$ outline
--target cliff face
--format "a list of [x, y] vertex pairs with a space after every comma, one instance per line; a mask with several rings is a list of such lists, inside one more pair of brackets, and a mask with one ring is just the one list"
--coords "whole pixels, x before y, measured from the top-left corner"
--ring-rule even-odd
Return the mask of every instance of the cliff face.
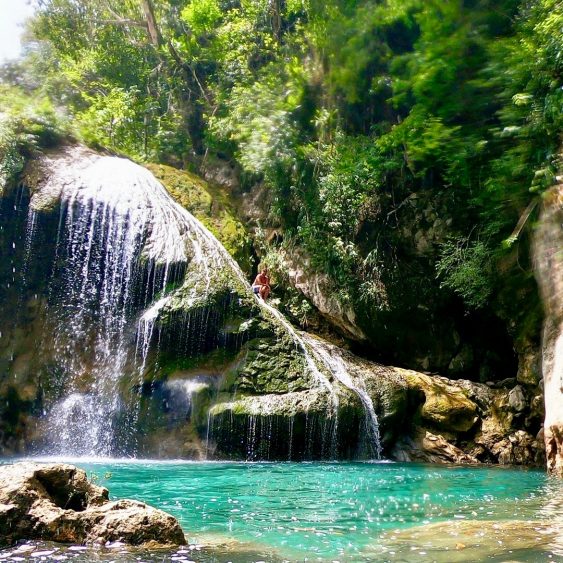
[[341, 286], [335, 277], [328, 275], [329, 265], [321, 264], [312, 251], [300, 245], [295, 234], [286, 234], [284, 222], [271, 216], [272, 203], [269, 191], [259, 184], [248, 188], [235, 190], [240, 215], [255, 236], [257, 252], [263, 257], [273, 256], [281, 278], [281, 292], [286, 284], [294, 288], [315, 307], [322, 317], [362, 355], [381, 361], [456, 378], [462, 377], [485, 383], [516, 379], [534, 394], [541, 377], [538, 358], [541, 322], [541, 307], [528, 250], [530, 242], [524, 238], [498, 265], [500, 282], [488, 301], [468, 309], [457, 294], [443, 284], [443, 280], [437, 273], [437, 265], [444, 253], [444, 245], [459, 233], [456, 222], [463, 219], [463, 203], [457, 201], [451, 191], [433, 190], [396, 194], [400, 205], [382, 195], [378, 201], [379, 208], [367, 219], [363, 220], [353, 238], [356, 252], [360, 252], [365, 267], [373, 268], [371, 298], [357, 300], [339, 297], [349, 288]]
[[[235, 189], [240, 215], [255, 237], [257, 253], [277, 267], [282, 307], [293, 299], [306, 299], [322, 320], [316, 324], [328, 326], [346, 340], [353, 351], [370, 359], [429, 373], [438, 373], [453, 379], [462, 378], [511, 390], [522, 397], [528, 408], [539, 402], [542, 394], [540, 361], [541, 303], [534, 277], [526, 231], [498, 265], [497, 286], [488, 303], [468, 310], [458, 295], [443, 284], [437, 273], [437, 265], [444, 253], [444, 245], [462, 230], [457, 223], [467, 220], [454, 194], [447, 190], [433, 190], [396, 194], [398, 203], [383, 194], [378, 198], [378, 207], [368, 219], [363, 220], [353, 238], [356, 250], [364, 257], [364, 265], [377, 253], [376, 275], [373, 298], [366, 300], [341, 299], [343, 288], [329, 274], [331, 264], [320, 264], [312, 249], [301, 247], [295, 234], [287, 234], [284, 221], [272, 216], [273, 201], [267, 189], [259, 185]], [[542, 426], [535, 422], [525, 428], [535, 436]], [[315, 325], [314, 315], [309, 315], [308, 324]], [[462, 260], [460, 266], [477, 267]], [[230, 186], [236, 183], [231, 176]]]
[[530, 246], [525, 229], [520, 239], [498, 264], [497, 283], [489, 300], [468, 311], [460, 299], [437, 275], [437, 266], [446, 243], [459, 232], [457, 222], [463, 219], [463, 205], [450, 190], [425, 190], [397, 195], [398, 204], [382, 195], [376, 212], [362, 223], [354, 237], [356, 248], [368, 258], [374, 249], [378, 252], [377, 286], [373, 298], [367, 303], [341, 299], [342, 288], [325, 271], [308, 249], [295, 242], [295, 236], [286, 234], [284, 222], [270, 213], [273, 203], [267, 189], [260, 184], [244, 188], [238, 187], [231, 174], [229, 183], [238, 201], [239, 213], [255, 237], [257, 253], [277, 266], [282, 308], [291, 313], [290, 303], [296, 291], [300, 299], [306, 299], [319, 316], [319, 321], [311, 313], [306, 321], [313, 327], [331, 326], [333, 331], [345, 340], [352, 351], [363, 357], [431, 374], [438, 373], [452, 379], [466, 379], [484, 384], [493, 389], [506, 389], [521, 407], [517, 414], [516, 425], [535, 438], [542, 429], [543, 407], [540, 357], [541, 301], [533, 275]]
[[[215, 238], [168, 195], [151, 173], [127, 160], [97, 154], [80, 147], [63, 147], [29, 162], [24, 175], [4, 191], [1, 200], [0, 251], [9, 258], [0, 264], [0, 397], [1, 451], [5, 454], [33, 452], [164, 457], [258, 459], [344, 459], [382, 456], [405, 460], [538, 464], [542, 461], [543, 444], [535, 438], [543, 416], [533, 380], [509, 380], [489, 386], [464, 380], [456, 381], [372, 362], [295, 330], [277, 310], [255, 299], [241, 270]], [[244, 251], [245, 230], [233, 215], [229, 199], [222, 193], [216, 202], [204, 182], [188, 174], [156, 167], [157, 171], [176, 200], [200, 213], [235, 256]], [[340, 315], [357, 340], [369, 341], [351, 312], [335, 308], [330, 286], [320, 277], [308, 284], [307, 271], [301, 279], [303, 290], [324, 300], [319, 309], [324, 316]], [[287, 261], [303, 259], [296, 253]]]
[[544, 430], [548, 471], [563, 476], [563, 182], [559, 177], [559, 183], [550, 189], [543, 198], [542, 209], [534, 241], [536, 272], [545, 310], [545, 317], [542, 340], [542, 365], [545, 399], [545, 425]]

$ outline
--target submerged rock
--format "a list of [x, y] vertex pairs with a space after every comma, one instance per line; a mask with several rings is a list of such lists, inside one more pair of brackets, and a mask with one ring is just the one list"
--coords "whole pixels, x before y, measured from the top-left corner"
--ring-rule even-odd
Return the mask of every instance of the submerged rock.
[[390, 553], [400, 560], [410, 560], [447, 563], [490, 560], [512, 562], [510, 561], [537, 560], [540, 555], [549, 560], [551, 551], [560, 552], [559, 532], [551, 520], [510, 520], [502, 521], [469, 519], [472, 515], [459, 515], [459, 519], [442, 522], [436, 522], [382, 533], [377, 544], [365, 550], [364, 557], [368, 560], [387, 560]]
[[25, 462], [0, 467], [0, 545], [9, 545], [23, 539], [52, 541], [77, 544], [88, 544], [118, 541], [133, 545], [152, 543], [162, 545], [186, 545], [186, 540], [178, 521], [172, 516], [138, 501], [128, 500], [109, 501], [108, 489], [91, 484], [84, 471], [68, 464], [42, 464]]

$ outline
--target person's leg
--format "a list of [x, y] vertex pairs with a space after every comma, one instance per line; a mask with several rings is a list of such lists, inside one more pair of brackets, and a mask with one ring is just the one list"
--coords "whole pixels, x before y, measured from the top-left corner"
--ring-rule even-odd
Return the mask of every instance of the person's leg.
[[264, 286], [264, 299], [268, 299], [271, 291], [269, 286]]
[[263, 300], [266, 300], [267, 296], [266, 294], [267, 290], [267, 286], [263, 285], [260, 288], [260, 295]]

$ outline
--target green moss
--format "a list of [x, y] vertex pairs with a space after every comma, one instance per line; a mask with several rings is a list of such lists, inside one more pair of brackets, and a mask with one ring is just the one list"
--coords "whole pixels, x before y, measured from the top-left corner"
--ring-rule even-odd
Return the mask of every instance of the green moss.
[[237, 375], [237, 388], [252, 393], [285, 393], [303, 390], [310, 387], [309, 374], [302, 355], [298, 353], [288, 339], [282, 338], [275, 335], [268, 337], [255, 338], [246, 344], [241, 353], [243, 360], [242, 364]]
[[251, 240], [243, 224], [238, 220], [229, 200], [229, 195], [226, 190], [208, 183], [193, 173], [164, 165], [153, 163], [145, 165], [165, 187], [175, 201], [187, 209], [213, 233], [246, 272], [251, 271]]
[[223, 372], [235, 360], [237, 355], [234, 351], [223, 348], [218, 348], [209, 353], [193, 357], [162, 354], [159, 358], [159, 362], [158, 367], [155, 371], [150, 373], [151, 379], [158, 380], [165, 380], [177, 372], [188, 372], [193, 370], [197, 370], [203, 372]]

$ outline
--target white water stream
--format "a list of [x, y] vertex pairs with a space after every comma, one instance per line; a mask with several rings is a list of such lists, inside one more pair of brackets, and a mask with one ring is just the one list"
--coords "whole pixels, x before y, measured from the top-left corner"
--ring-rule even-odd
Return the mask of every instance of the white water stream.
[[353, 376], [348, 369], [345, 361], [339, 348], [335, 346], [303, 333], [303, 338], [315, 356], [323, 365], [328, 367], [335, 379], [359, 397], [364, 409], [367, 434], [367, 440], [370, 451], [368, 456], [377, 459], [381, 459], [382, 448], [381, 443], [378, 418], [371, 398], [367, 392], [363, 381], [359, 378]]
[[[155, 324], [170, 300], [169, 282], [175, 281], [181, 268], [195, 269], [203, 282], [193, 289], [194, 296], [208, 294], [213, 276], [226, 269], [231, 271], [243, 288], [251, 294], [251, 289], [240, 267], [211, 233], [185, 209], [173, 201], [164, 188], [149, 171], [126, 159], [76, 151], [64, 165], [57, 164], [47, 182], [33, 198], [41, 198], [43, 192], [59, 192], [61, 211], [57, 244], [57, 274], [54, 278], [51, 295], [57, 295], [54, 346], [66, 377], [64, 384], [66, 394], [47, 414], [50, 454], [109, 456], [115, 454], [115, 435], [118, 430], [121, 396], [120, 392], [133, 340], [139, 383], [146, 368]], [[377, 418], [369, 395], [353, 381], [336, 351], [298, 333], [278, 310], [254, 296], [259, 307], [286, 330], [303, 356], [314, 383], [328, 395], [333, 423], [333, 443], [337, 433], [338, 394], [325, 372], [359, 395], [369, 419], [375, 457], [379, 457]], [[31, 245], [36, 226], [36, 214], [31, 210], [26, 245]], [[139, 302], [147, 308], [138, 314]]]

